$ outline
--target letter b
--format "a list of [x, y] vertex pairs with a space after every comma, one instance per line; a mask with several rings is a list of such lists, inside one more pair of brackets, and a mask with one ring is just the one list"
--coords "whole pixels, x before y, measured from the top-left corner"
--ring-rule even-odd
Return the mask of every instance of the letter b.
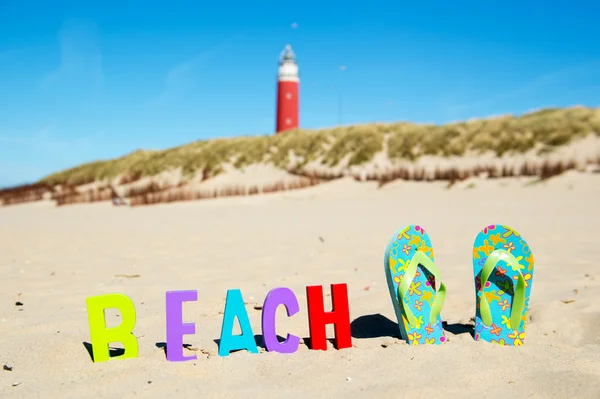
[[[88, 297], [86, 300], [91, 341], [92, 345], [93, 361], [98, 362], [106, 361], [110, 359], [109, 344], [119, 342], [123, 344], [125, 350], [123, 355], [116, 357], [120, 359], [131, 358], [137, 358], [139, 349], [137, 338], [133, 335], [133, 331], [136, 321], [136, 313], [134, 305], [130, 298], [121, 294], [108, 294], [92, 297]], [[120, 311], [122, 322], [119, 326], [107, 329], [105, 315], [105, 309], [115, 308]]]

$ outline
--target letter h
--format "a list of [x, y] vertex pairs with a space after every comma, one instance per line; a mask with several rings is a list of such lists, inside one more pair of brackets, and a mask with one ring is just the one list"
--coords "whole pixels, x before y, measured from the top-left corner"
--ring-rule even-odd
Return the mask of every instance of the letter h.
[[332, 312], [325, 312], [324, 307], [323, 290], [322, 286], [310, 286], [306, 287], [309, 318], [310, 342], [311, 349], [316, 350], [327, 350], [326, 327], [327, 324], [334, 324], [335, 339], [334, 340], [335, 347], [338, 349], [348, 348], [352, 346], [351, 340], [350, 321], [347, 287], [347, 284], [331, 284], [332, 308]]

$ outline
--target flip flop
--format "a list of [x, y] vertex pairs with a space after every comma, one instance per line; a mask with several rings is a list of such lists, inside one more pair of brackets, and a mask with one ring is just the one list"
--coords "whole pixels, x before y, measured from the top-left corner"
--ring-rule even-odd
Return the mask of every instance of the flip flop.
[[426, 344], [439, 344], [446, 341], [440, 315], [446, 293], [446, 288], [441, 279], [440, 274], [434, 262], [434, 253], [429, 236], [425, 232], [422, 227], [415, 225], [410, 225], [396, 232], [389, 242], [386, 248], [384, 258], [385, 273], [390, 294], [398, 322], [401, 338], [413, 345]]
[[526, 241], [513, 229], [507, 226], [499, 225], [490, 225], [482, 230], [475, 239], [473, 251], [473, 264], [475, 281], [476, 307], [475, 340], [482, 340], [506, 346], [518, 346], [523, 345], [525, 337], [526, 322], [534, 270], [534, 262], [533, 255]]

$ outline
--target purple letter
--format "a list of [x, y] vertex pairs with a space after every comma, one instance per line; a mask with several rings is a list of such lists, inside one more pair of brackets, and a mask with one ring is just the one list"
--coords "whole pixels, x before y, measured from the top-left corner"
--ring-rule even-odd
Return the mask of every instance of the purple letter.
[[296, 336], [288, 334], [285, 342], [280, 343], [277, 337], [275, 326], [275, 319], [277, 307], [281, 304], [286, 308], [288, 317], [292, 316], [299, 312], [299, 305], [295, 294], [289, 288], [280, 287], [271, 290], [267, 295], [263, 306], [262, 317], [262, 325], [263, 337], [266, 348], [269, 352], [289, 353], [293, 353], [298, 349], [300, 338]]
[[182, 323], [182, 302], [197, 301], [197, 290], [191, 290], [189, 291], [170, 291], [166, 292], [166, 333], [167, 337], [166, 348], [167, 359], [174, 362], [179, 361], [193, 360], [197, 358], [195, 354], [191, 356], [184, 356], [182, 352], [183, 350], [183, 334], [195, 334], [195, 323]]

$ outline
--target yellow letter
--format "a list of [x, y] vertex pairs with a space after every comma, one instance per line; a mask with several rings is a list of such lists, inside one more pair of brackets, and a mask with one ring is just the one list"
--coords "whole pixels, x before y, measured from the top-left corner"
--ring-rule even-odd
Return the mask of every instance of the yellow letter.
[[[124, 354], [117, 357], [121, 359], [130, 358], [136, 358], [138, 355], [138, 343], [137, 338], [133, 335], [133, 331], [136, 321], [136, 314], [134, 305], [130, 298], [121, 294], [107, 294], [93, 297], [88, 297], [86, 300], [92, 347], [93, 357], [94, 362], [106, 361], [110, 358], [109, 347], [110, 343], [121, 342], [124, 346]], [[119, 310], [121, 314], [122, 323], [117, 327], [111, 328], [106, 328], [105, 309], [115, 308]]]

